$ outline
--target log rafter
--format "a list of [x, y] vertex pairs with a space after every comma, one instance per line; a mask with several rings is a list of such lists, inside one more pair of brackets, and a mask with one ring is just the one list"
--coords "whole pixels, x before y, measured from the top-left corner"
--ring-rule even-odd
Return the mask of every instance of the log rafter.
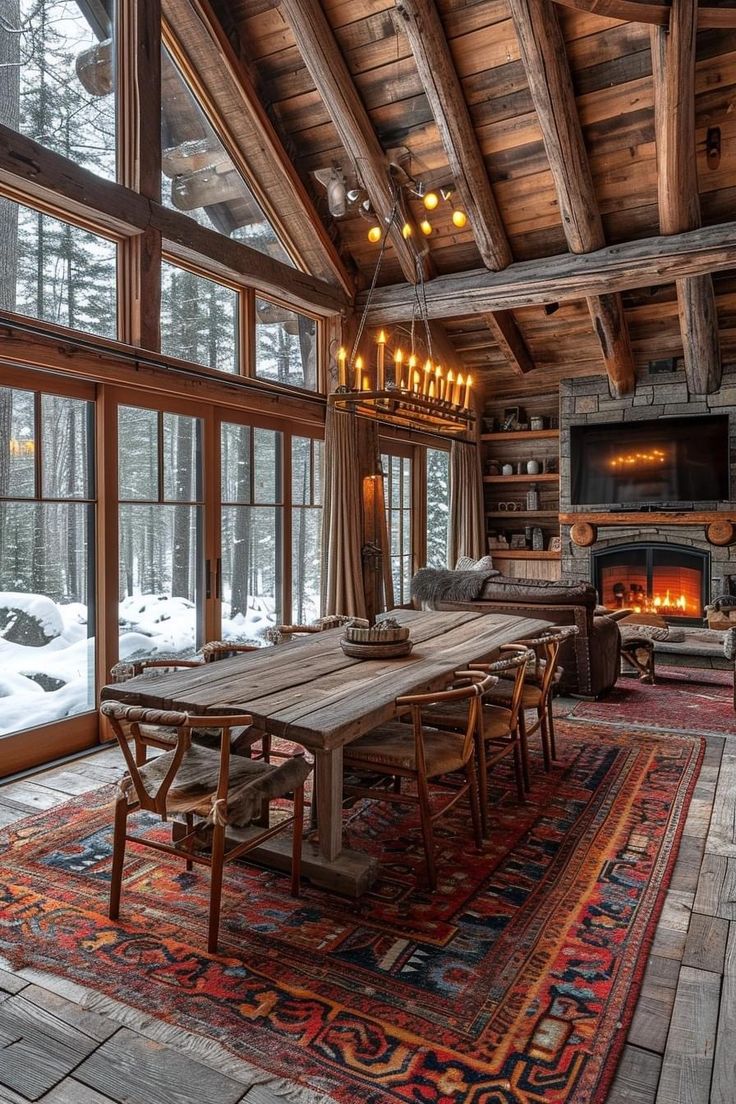
[[[652, 27], [650, 32], [655, 108], [655, 127], [657, 162], [657, 183], [660, 230], [663, 234], [675, 234], [695, 229], [701, 224], [695, 149], [695, 74], [697, 19], [697, 0], [672, 0], [669, 28]], [[686, 374], [691, 393], [711, 393], [719, 388], [721, 377], [721, 362], [717, 314], [712, 277], [705, 275], [677, 280], [678, 308]]]
[[[669, 26], [670, 14], [669, 0], [555, 0], [564, 6], [623, 21], [638, 22], [665, 27]], [[699, 29], [736, 28], [736, 9], [709, 3], [706, 0], [698, 5], [697, 22]]]
[[[491, 270], [503, 269], [513, 262], [513, 254], [488, 176], [483, 156], [439, 14], [433, 0], [397, 0], [397, 16], [408, 40], [431, 111], [439, 132], [458, 194], [469, 219], [483, 263]], [[534, 367], [533, 360], [511, 312], [505, 312], [497, 319], [490, 313], [486, 320], [490, 331], [515, 373], [523, 375]]]
[[[354, 83], [331, 26], [318, 0], [281, 0], [280, 8], [290, 27], [300, 53], [317, 91], [337, 131], [341, 142], [368, 194], [372, 207], [384, 228], [391, 218], [397, 199], [397, 187], [393, 179], [388, 161], [367, 110]], [[404, 276], [410, 283], [416, 283], [419, 275], [418, 265], [423, 267], [425, 276], [430, 274], [426, 245], [409, 212], [402, 209], [400, 220], [391, 222], [391, 238]], [[410, 237], [405, 239], [402, 232], [404, 223], [410, 227]]]
[[[428, 318], [452, 318], [580, 299], [638, 288], [646, 288], [671, 283], [681, 277], [729, 270], [736, 266], [736, 222], [727, 222], [676, 235], [652, 237], [610, 246], [592, 253], [556, 255], [530, 261], [517, 262], [499, 273], [484, 269], [438, 277], [425, 284]], [[405, 319], [413, 301], [413, 290], [402, 284], [375, 289], [368, 322], [382, 321], [391, 324]], [[365, 302], [365, 294], [358, 296], [358, 306]]]
[[258, 97], [248, 73], [240, 62], [207, 0], [161, 0], [162, 12], [166, 22], [170, 49], [176, 47], [177, 58], [195, 84], [197, 94], [202, 102], [216, 105], [223, 138], [235, 163], [243, 173], [279, 237], [301, 267], [323, 279], [336, 283], [349, 295], [353, 290], [353, 283], [273, 125]]
[[124, 186], [105, 180], [0, 123], [0, 189], [21, 203], [30, 199], [50, 213], [69, 217], [92, 230], [101, 229], [123, 239], [151, 230], [159, 232], [168, 251], [196, 263], [202, 263], [214, 273], [272, 295], [287, 296], [292, 303], [323, 316], [337, 314], [348, 308], [349, 300], [339, 287], [293, 268], [246, 245], [199, 224], [180, 212], [167, 208]]
[[[580, 122], [563, 38], [555, 8], [550, 0], [509, 0], [522, 58], [545, 147], [560, 207], [564, 232], [570, 249], [575, 253], [588, 253], [602, 248], [606, 243]], [[587, 304], [613, 393], [619, 395], [629, 392], [635, 387], [634, 360], [621, 296], [615, 292], [601, 297], [587, 296]]]

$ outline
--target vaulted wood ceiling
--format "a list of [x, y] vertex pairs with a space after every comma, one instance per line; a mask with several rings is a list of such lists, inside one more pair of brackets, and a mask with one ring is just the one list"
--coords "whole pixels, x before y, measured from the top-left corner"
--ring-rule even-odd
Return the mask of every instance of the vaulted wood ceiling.
[[[386, 208], [386, 163], [367, 165], [381, 151], [428, 187], [455, 186], [471, 216], [464, 230], [452, 225], [450, 203], [434, 212], [424, 268], [428, 278], [609, 246], [734, 220], [736, 203], [736, 12], [732, 3], [701, 3], [700, 27], [688, 37], [694, 0], [676, 0], [673, 4], [633, 0], [282, 0], [213, 0], [217, 15], [254, 81], [256, 90], [348, 267], [364, 287], [373, 272], [378, 248], [367, 241], [368, 223], [355, 207], [339, 220], [330, 218], [324, 190], [312, 174], [337, 164], [350, 176], [356, 161], [376, 212]], [[656, 359], [689, 355], [694, 387], [717, 383], [718, 347], [695, 327], [712, 309], [714, 290], [723, 362], [736, 362], [736, 271], [707, 276], [589, 298], [443, 320], [466, 366], [482, 375], [491, 396], [548, 391], [561, 377], [609, 371], [613, 389], [630, 387], [630, 372]], [[413, 275], [399, 238], [388, 247], [379, 283], [397, 285]], [[720, 130], [720, 155], [707, 157], [706, 136]], [[639, 15], [648, 22], [616, 20], [600, 11]], [[408, 197], [415, 223], [424, 216], [420, 199]], [[655, 134], [655, 82], [659, 133], [659, 175]], [[687, 90], [693, 49], [695, 60], [693, 93]], [[557, 24], [565, 51], [553, 49]]]

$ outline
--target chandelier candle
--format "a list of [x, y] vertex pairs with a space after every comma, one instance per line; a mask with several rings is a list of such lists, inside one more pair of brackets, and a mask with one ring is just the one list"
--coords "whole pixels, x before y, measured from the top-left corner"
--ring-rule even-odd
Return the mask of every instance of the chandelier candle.
[[347, 387], [347, 353], [345, 347], [340, 347], [337, 354], [338, 372], [338, 383], [340, 387]]
[[377, 358], [376, 362], [377, 378], [377, 390], [381, 391], [385, 389], [385, 370], [384, 361], [386, 338], [385, 331], [380, 330], [377, 340]]
[[394, 382], [396, 389], [401, 389], [403, 384], [402, 377], [402, 371], [403, 353], [400, 348], [395, 351], [394, 359], [395, 377]]
[[362, 379], [364, 363], [361, 355], [356, 357], [354, 368], [355, 377], [354, 382], [354, 389], [358, 391], [362, 389]]

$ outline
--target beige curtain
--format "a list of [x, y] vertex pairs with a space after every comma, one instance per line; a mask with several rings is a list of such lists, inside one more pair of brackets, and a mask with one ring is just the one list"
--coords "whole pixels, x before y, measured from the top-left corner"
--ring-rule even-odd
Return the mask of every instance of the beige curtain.
[[341, 614], [360, 617], [366, 616], [361, 553], [362, 530], [361, 526], [362, 508], [357, 426], [355, 415], [328, 407], [325, 434], [325, 462], [322, 535], [322, 615]]
[[472, 444], [454, 441], [451, 448], [450, 467], [450, 520], [448, 565], [452, 570], [460, 556], [468, 556], [477, 559], [485, 554], [485, 535], [482, 473], [478, 446]]

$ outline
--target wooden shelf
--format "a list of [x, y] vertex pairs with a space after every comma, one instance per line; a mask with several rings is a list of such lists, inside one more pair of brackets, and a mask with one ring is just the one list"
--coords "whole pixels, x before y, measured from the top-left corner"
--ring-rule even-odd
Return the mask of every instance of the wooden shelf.
[[544, 518], [553, 519], [556, 524], [559, 519], [558, 511], [506, 511], [486, 512], [485, 517], [490, 518], [504, 520], [508, 522], [512, 522], [517, 519], [531, 519], [535, 518], [539, 519]]
[[522, 560], [526, 559], [548, 561], [559, 561], [561, 558], [561, 552], [545, 551], [540, 551], [513, 549], [504, 549], [490, 548], [488, 551], [493, 559]]
[[554, 439], [559, 438], [559, 429], [546, 429], [544, 430], [512, 431], [503, 431], [487, 434], [481, 434], [480, 440], [485, 442], [518, 440], [523, 441], [545, 439]]
[[559, 482], [559, 473], [545, 473], [536, 475], [524, 474], [500, 475], [483, 476], [483, 483], [498, 484], [510, 483], [539, 482], [552, 483]]

